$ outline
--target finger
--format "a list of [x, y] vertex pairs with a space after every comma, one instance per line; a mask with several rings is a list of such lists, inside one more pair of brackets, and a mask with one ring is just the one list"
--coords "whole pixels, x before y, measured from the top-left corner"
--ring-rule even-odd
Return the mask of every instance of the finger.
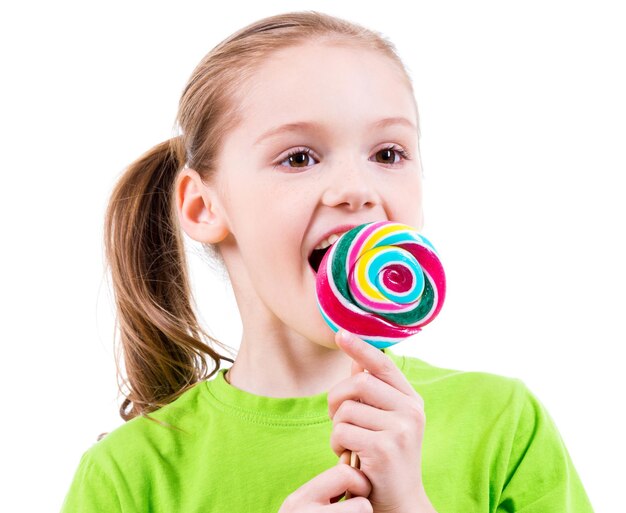
[[330, 446], [334, 453], [339, 457], [346, 450], [359, 453], [372, 445], [373, 438], [378, 432], [365, 429], [359, 426], [346, 423], [341, 423], [334, 427], [330, 437]]
[[398, 390], [408, 395], [413, 395], [415, 391], [404, 375], [391, 359], [380, 350], [372, 346], [366, 342], [341, 328], [336, 334], [335, 338], [337, 345], [361, 367]]
[[345, 379], [338, 383], [329, 390], [327, 396], [329, 418], [333, 418], [337, 410], [343, 402], [349, 400], [360, 401], [378, 409], [388, 411], [398, 411], [416, 404], [423, 407], [423, 402], [415, 390], [413, 396], [409, 397], [376, 377], [369, 373], [362, 372]]
[[[350, 466], [351, 456], [351, 451], [345, 450], [339, 458], [338, 465], [344, 464]], [[331, 499], [331, 504], [340, 501], [346, 495], [346, 500], [350, 498], [350, 492], [346, 493], [343, 493]]]
[[352, 363], [351, 371], [351, 375], [353, 376], [361, 372], [365, 371], [365, 370], [357, 361], [353, 360]]
[[392, 430], [397, 423], [396, 416], [392, 413], [386, 413], [379, 409], [372, 407], [367, 404], [351, 400], [347, 400], [342, 403], [335, 414], [332, 419], [333, 424], [333, 428], [342, 422], [350, 424], [372, 431]]
[[370, 501], [364, 497], [352, 497], [352, 495], [346, 495], [346, 500], [342, 502], [338, 502], [337, 504], [332, 504], [325, 510], [334, 513], [366, 513], [373, 512], [373, 508]]
[[353, 494], [363, 497], [367, 497], [371, 493], [372, 487], [370, 482], [362, 471], [351, 467], [345, 464], [338, 464], [316, 476], [299, 488], [289, 497], [289, 501], [295, 504], [307, 504], [313, 502], [320, 504], [326, 505], [330, 503], [330, 499], [341, 495], [347, 490]]

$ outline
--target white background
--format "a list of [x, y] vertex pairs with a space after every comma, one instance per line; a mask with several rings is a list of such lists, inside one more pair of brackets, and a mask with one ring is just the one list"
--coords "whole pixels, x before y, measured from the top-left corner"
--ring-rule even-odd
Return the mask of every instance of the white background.
[[[290, 0], [265, 5], [232, 1], [218, 7], [216, 2], [27, 2], [0, 11], [0, 46], [2, 54], [1, 109], [2, 333], [1, 385], [4, 393], [1, 424], [2, 511], [58, 511], [81, 456], [101, 432], [120, 426], [112, 344], [113, 330], [112, 302], [103, 268], [102, 230], [104, 211], [113, 184], [125, 166], [153, 145], [170, 137], [180, 93], [197, 62], [226, 35], [262, 17], [292, 10], [314, 9], [346, 18], [381, 32], [395, 43], [412, 76], [421, 117], [426, 219], [423, 232], [439, 250], [448, 276], [448, 298], [439, 318], [419, 335], [394, 347], [396, 353], [415, 356], [442, 367], [490, 372], [522, 379], [544, 404], [556, 422], [596, 511], [610, 511], [623, 502], [625, 447], [623, 440], [625, 311], [624, 188], [626, 127], [625, 20], [617, 2], [498, 1], [308, 2]], [[208, 329], [222, 341], [237, 349], [241, 328], [231, 291], [195, 257], [191, 257], [194, 285]]]

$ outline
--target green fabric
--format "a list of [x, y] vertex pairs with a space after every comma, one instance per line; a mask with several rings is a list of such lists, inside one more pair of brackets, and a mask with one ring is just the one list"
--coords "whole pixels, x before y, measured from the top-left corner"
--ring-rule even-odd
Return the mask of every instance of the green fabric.
[[[301, 398], [272, 398], [249, 394], [226, 383], [222, 368], [212, 380], [201, 382], [150, 416], [180, 429], [172, 429], [140, 416], [115, 429], [83, 454], [63, 506], [62, 513], [168, 512], [277, 512], [286, 496], [339, 461], [329, 446], [332, 423], [328, 416], [327, 393]], [[396, 355], [387, 348], [383, 351], [390, 356], [425, 401], [426, 425], [423, 443], [423, 478], [426, 492], [438, 513], [481, 512], [508, 513], [582, 513], [593, 511], [561, 437], [547, 411], [521, 380], [486, 373], [456, 371], [434, 367], [416, 358]]]

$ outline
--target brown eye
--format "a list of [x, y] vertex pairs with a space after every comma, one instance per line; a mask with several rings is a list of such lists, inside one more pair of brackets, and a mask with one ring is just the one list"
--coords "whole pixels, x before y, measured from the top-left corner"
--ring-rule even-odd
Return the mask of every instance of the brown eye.
[[397, 162], [395, 158], [397, 154], [397, 151], [391, 148], [386, 148], [381, 150], [376, 153], [376, 158], [377, 162], [382, 163], [389, 164], [393, 164]]
[[315, 162], [315, 160], [311, 154], [309, 149], [298, 149], [289, 153], [279, 164], [284, 167], [295, 168], [302, 168], [307, 167]]
[[310, 158], [308, 154], [303, 152], [299, 152], [289, 157], [288, 159], [292, 167], [306, 167], [308, 164]]

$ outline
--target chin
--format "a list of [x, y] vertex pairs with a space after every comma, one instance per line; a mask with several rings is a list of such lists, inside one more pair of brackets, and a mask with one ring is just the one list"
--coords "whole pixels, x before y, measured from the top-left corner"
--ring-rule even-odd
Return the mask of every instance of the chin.
[[339, 347], [336, 342], [336, 333], [334, 332], [329, 328], [328, 329], [328, 334], [325, 339], [326, 344], [325, 342], [326, 347], [328, 347], [332, 349], [339, 349]]
[[321, 331], [316, 331], [311, 337], [307, 337], [311, 342], [326, 348], [335, 350], [339, 348], [335, 341], [335, 334], [324, 322], [322, 327], [321, 325]]

